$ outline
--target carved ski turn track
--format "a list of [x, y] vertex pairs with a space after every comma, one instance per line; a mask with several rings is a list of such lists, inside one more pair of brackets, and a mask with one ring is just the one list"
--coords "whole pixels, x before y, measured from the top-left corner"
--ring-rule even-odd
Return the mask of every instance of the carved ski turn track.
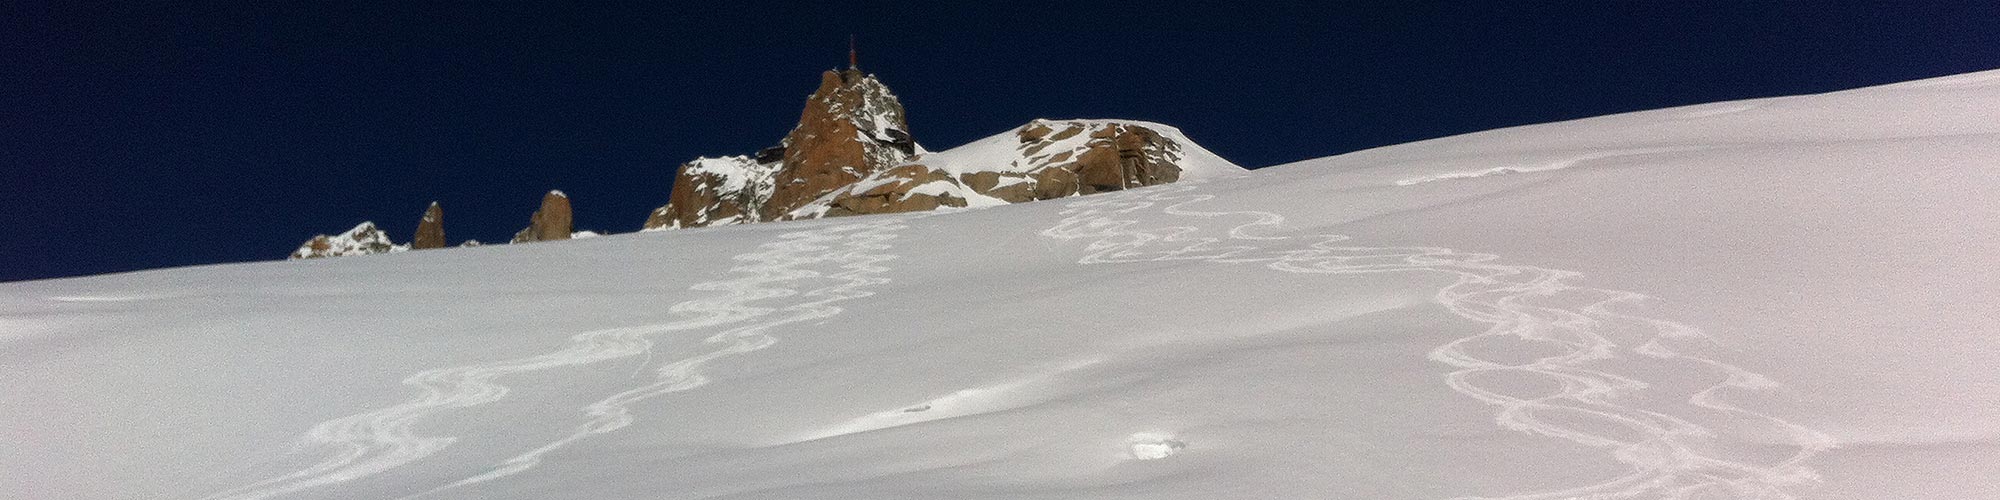
[[[658, 369], [654, 381], [613, 395], [588, 406], [585, 410], [591, 418], [567, 436], [512, 458], [491, 471], [434, 489], [425, 494], [487, 481], [515, 474], [538, 465], [542, 457], [587, 437], [624, 428], [634, 421], [630, 406], [660, 396], [701, 387], [710, 381], [702, 373], [704, 366], [726, 357], [768, 348], [778, 341], [766, 332], [785, 325], [825, 319], [843, 312], [835, 303], [875, 294], [864, 289], [890, 281], [879, 276], [890, 269], [880, 264], [899, 257], [885, 252], [892, 247], [886, 243], [905, 227], [904, 218], [891, 218], [870, 222], [844, 225], [819, 231], [789, 234], [775, 246], [794, 251], [757, 254], [755, 270], [795, 269], [802, 266], [837, 264], [842, 271], [824, 277], [841, 283], [807, 292], [800, 297], [815, 299], [784, 307], [779, 317], [757, 321], [709, 337], [704, 342], [722, 345], [715, 350], [666, 364]], [[828, 252], [826, 243], [841, 241], [841, 248]]]
[[[590, 418], [571, 435], [508, 460], [493, 471], [437, 488], [444, 489], [506, 476], [535, 466], [540, 456], [588, 436], [616, 430], [633, 422], [628, 405], [664, 394], [700, 387], [708, 381], [700, 372], [705, 365], [728, 356], [766, 348], [777, 341], [765, 332], [778, 326], [830, 317], [842, 311], [832, 303], [873, 294], [861, 289], [885, 282], [883, 262], [897, 258], [885, 251], [908, 217], [883, 217], [868, 221], [835, 225], [783, 234], [755, 251], [732, 258], [745, 264], [731, 269], [734, 278], [696, 284], [689, 289], [721, 295], [676, 303], [669, 309], [678, 319], [667, 323], [596, 330], [577, 334], [560, 350], [528, 357], [428, 370], [406, 377], [404, 384], [418, 388], [422, 394], [398, 405], [321, 422], [300, 438], [297, 449], [332, 449], [330, 454], [312, 467], [211, 495], [209, 499], [248, 500], [265, 499], [372, 476], [427, 457], [453, 444], [459, 437], [418, 435], [412, 430], [416, 424], [444, 412], [502, 401], [510, 391], [499, 378], [649, 354], [654, 346], [649, 337], [662, 333], [726, 327], [782, 313], [780, 317], [730, 329], [707, 338], [706, 343], [722, 345], [716, 350], [660, 367], [653, 381], [602, 400], [583, 409]], [[839, 284], [800, 293], [795, 287], [804, 280], [822, 277], [838, 280]], [[778, 307], [762, 307], [752, 303], [795, 296], [808, 301]]]
[[[1284, 216], [1263, 211], [1204, 211], [1193, 207], [1215, 196], [1198, 193], [1199, 181], [1092, 196], [1068, 204], [1064, 219], [1041, 234], [1050, 238], [1088, 241], [1081, 264], [1175, 261], [1257, 264], [1282, 272], [1316, 274], [1432, 272], [1454, 275], [1458, 280], [1436, 292], [1436, 300], [1456, 315], [1490, 325], [1485, 331], [1434, 348], [1428, 357], [1455, 369], [1444, 376], [1449, 388], [1497, 408], [1495, 420], [1503, 428], [1558, 438], [1606, 451], [1631, 471], [1606, 481], [1559, 490], [1473, 498], [1519, 500], [1557, 499], [1694, 498], [1790, 499], [1793, 488], [1819, 479], [1804, 462], [1834, 445], [1832, 438], [1806, 427], [1729, 403], [1723, 393], [1780, 390], [1778, 383], [1744, 369], [1675, 348], [1673, 344], [1710, 342], [1705, 332], [1685, 324], [1615, 312], [1612, 307], [1649, 300], [1642, 294], [1569, 285], [1576, 272], [1497, 263], [1500, 257], [1436, 247], [1371, 247], [1351, 245], [1346, 236], [1279, 236]], [[1695, 419], [1756, 427], [1783, 441], [1770, 444], [1792, 450], [1774, 461], [1731, 458], [1713, 430]], [[1677, 384], [1697, 384], [1673, 414], [1624, 405], [1622, 401]], [[1554, 348], [1556, 354], [1525, 361], [1482, 360], [1470, 347], [1490, 342], [1534, 343], [1538, 353]], [[1621, 363], [1679, 363], [1690, 368], [1689, 380], [1647, 381], [1614, 372]], [[1555, 394], [1509, 394], [1509, 386], [1492, 383], [1507, 377], [1552, 381], [1561, 388]], [[1192, 220], [1186, 225], [1145, 226], [1135, 214], [1148, 211]], [[1208, 220], [1243, 221], [1218, 234], [1203, 235]], [[1720, 380], [1709, 384], [1697, 375]]]

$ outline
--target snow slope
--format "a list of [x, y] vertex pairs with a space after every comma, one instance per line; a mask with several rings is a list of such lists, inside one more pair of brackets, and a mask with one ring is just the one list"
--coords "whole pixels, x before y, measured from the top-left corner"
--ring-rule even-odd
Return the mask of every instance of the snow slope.
[[576, 241], [310, 261], [222, 265], [0, 285], [0, 496], [11, 498], [1622, 498], [2000, 498], [2000, 342], [1996, 256], [2000, 251], [2000, 71], [1838, 93], [1685, 107], [1472, 134], [1318, 159], [1227, 178], [997, 208], [613, 235]]

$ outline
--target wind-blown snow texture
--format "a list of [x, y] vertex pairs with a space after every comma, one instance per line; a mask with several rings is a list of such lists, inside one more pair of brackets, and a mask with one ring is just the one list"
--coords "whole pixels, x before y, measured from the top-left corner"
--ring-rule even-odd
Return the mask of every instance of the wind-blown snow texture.
[[2000, 270], [2000, 168], [2000, 71], [1838, 93], [1693, 106], [1466, 135], [1301, 162], [1235, 177], [977, 210], [816, 220], [305, 262], [224, 265], [0, 285], [0, 496], [12, 498], [1684, 498], [1997, 498], [2000, 451]]

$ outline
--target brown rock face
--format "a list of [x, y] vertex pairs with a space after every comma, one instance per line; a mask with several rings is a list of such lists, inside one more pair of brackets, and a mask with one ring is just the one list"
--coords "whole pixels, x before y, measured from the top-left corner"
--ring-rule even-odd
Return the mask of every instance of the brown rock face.
[[895, 96], [878, 80], [855, 69], [825, 72], [817, 90], [809, 97], [798, 124], [777, 146], [759, 151], [755, 155], [698, 159], [680, 167], [667, 204], [649, 214], [645, 229], [684, 228], [778, 220], [836, 190], [852, 185], [860, 179], [906, 162], [918, 149], [908, 133], [903, 108]]
[[570, 200], [561, 191], [552, 191], [544, 196], [540, 207], [531, 217], [530, 225], [515, 235], [510, 243], [565, 240], [569, 239], [573, 228]]
[[1154, 124], [1099, 120], [1036, 120], [1013, 131], [1014, 137], [999, 136], [943, 152], [916, 154], [919, 149], [910, 139], [901, 102], [872, 76], [852, 69], [824, 72], [819, 88], [809, 97], [798, 124], [779, 145], [748, 156], [702, 159], [680, 166], [668, 204], [650, 213], [646, 229], [680, 228], [818, 217], [902, 212], [1035, 201], [1177, 182], [1186, 163], [1203, 173], [1238, 168], [1196, 146], [1193, 158], [1184, 157], [1179, 131], [1149, 128]]
[[1037, 120], [1016, 130], [1019, 141], [1011, 156], [986, 152], [976, 160], [992, 164], [957, 165], [962, 174], [954, 177], [921, 165], [929, 156], [920, 156], [910, 163], [879, 172], [858, 183], [869, 188], [835, 190], [828, 207], [818, 215], [837, 216], [929, 210], [944, 206], [968, 206], [970, 198], [990, 198], [999, 202], [1016, 203], [1111, 191], [1176, 182], [1180, 177], [1181, 146], [1153, 130], [1137, 124], [1110, 122], [1054, 122]]
[[798, 125], [784, 139], [783, 166], [775, 172], [773, 193], [759, 211], [759, 220], [775, 220], [835, 190], [852, 184], [874, 173], [902, 163], [914, 154], [914, 143], [910, 140], [902, 106], [886, 87], [871, 76], [851, 69], [823, 73], [820, 87], [809, 98]]
[[887, 182], [856, 192], [848, 192], [836, 197], [824, 215], [835, 216], [922, 211], [934, 210], [942, 206], [957, 207], [968, 206], [965, 199], [951, 194], [946, 190], [924, 190], [925, 187], [942, 187], [938, 183], [949, 185], [955, 184], [949, 175], [921, 165], [912, 164], [897, 167], [882, 172], [873, 177]]
[[332, 244], [329, 235], [316, 235], [305, 244], [293, 255], [292, 259], [313, 258], [322, 258], [330, 256], [332, 248]]
[[317, 235], [304, 243], [290, 255], [289, 259], [305, 259], [398, 252], [408, 250], [408, 246], [394, 244], [387, 235], [371, 222], [364, 222], [345, 232], [337, 235]]
[[1034, 188], [1035, 183], [1024, 174], [1003, 173], [990, 171], [982, 171], [962, 174], [959, 179], [964, 186], [974, 192], [1012, 203], [1017, 203], [1035, 200]]
[[[1057, 167], [1075, 174], [1075, 189], [1070, 191], [1068, 179], [1058, 180], [1063, 185], [1037, 191], [1047, 195], [1089, 194], [1176, 182], [1182, 170], [1172, 161], [1179, 147], [1152, 130], [1141, 126], [1126, 124], [1102, 124], [1090, 132], [1089, 140], [1073, 162]], [[1057, 141], [1080, 132], [1081, 126], [1056, 133], [1050, 140]], [[1025, 130], [1022, 136], [1024, 142], [1031, 141]], [[1048, 196], [1037, 195], [1044, 200]]]
[[1054, 199], [1073, 195], [1079, 192], [1079, 182], [1078, 177], [1073, 171], [1062, 168], [1048, 168], [1035, 174], [1034, 198], [1038, 200]]
[[426, 249], [445, 248], [446, 244], [446, 238], [441, 222], [441, 209], [438, 203], [432, 202], [427, 209], [422, 218], [411, 243], [411, 249]]
[[652, 212], [644, 225], [645, 229], [681, 228], [743, 223], [759, 221], [758, 210], [770, 197], [772, 190], [772, 176], [780, 164], [775, 161], [762, 161], [748, 157], [737, 156], [713, 159], [701, 158], [682, 166], [675, 180], [668, 204]]

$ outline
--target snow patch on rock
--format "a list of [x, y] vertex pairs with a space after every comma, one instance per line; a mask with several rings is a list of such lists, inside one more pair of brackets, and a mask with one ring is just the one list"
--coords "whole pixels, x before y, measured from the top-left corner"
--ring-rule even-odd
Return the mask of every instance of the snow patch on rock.
[[370, 221], [361, 223], [348, 231], [335, 235], [317, 235], [303, 244], [289, 256], [291, 260], [400, 252], [410, 250], [409, 245], [397, 245], [381, 230]]

